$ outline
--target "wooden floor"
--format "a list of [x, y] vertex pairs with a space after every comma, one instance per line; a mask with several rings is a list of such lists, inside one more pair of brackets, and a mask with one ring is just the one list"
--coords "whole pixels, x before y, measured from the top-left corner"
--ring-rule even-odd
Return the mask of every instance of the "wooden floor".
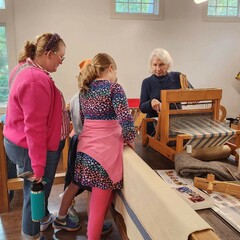
[[[11, 204], [11, 210], [9, 213], [1, 214], [0, 217], [0, 240], [24, 240], [21, 236], [21, 220], [22, 198], [22, 191], [18, 189], [15, 193], [13, 200]], [[86, 210], [87, 202], [87, 191], [78, 196], [76, 200], [76, 207], [82, 224], [82, 228], [78, 231], [72, 233], [60, 230], [53, 230], [51, 226], [44, 233], [48, 240], [83, 240], [87, 239], [86, 236], [87, 214]], [[209, 210], [202, 210], [198, 211], [199, 215], [209, 223], [221, 240], [235, 240], [240, 239], [240, 234], [225, 222], [216, 214]], [[137, 137], [135, 143], [136, 141], [136, 152], [151, 168], [156, 169], [170, 169], [174, 168], [174, 164], [170, 161], [155, 151], [150, 148], [145, 148], [141, 146], [141, 141], [140, 137]], [[63, 189], [63, 185], [54, 185], [51, 194], [49, 204], [49, 210], [53, 213], [57, 213], [59, 208], [60, 200], [59, 195]], [[114, 227], [113, 231], [102, 239], [115, 240], [121, 240], [121, 238], [117, 228], [113, 220], [111, 213], [109, 212], [107, 219], [112, 222]]]
[[[5, 213], [0, 215], [0, 240], [25, 240], [21, 235], [21, 224], [22, 194], [22, 190], [16, 190], [15, 193], [14, 198], [11, 204], [11, 209], [10, 213]], [[75, 232], [68, 232], [61, 230], [55, 230], [50, 226], [44, 233], [48, 240], [53, 240], [51, 239], [58, 240], [86, 240], [87, 212], [86, 213], [87, 199], [87, 191], [86, 191], [80, 195], [76, 198], [76, 204], [75, 206], [77, 211], [82, 225], [81, 229]], [[60, 202], [59, 194], [62, 193], [63, 185], [54, 185], [51, 194], [49, 202], [49, 209], [53, 214], [57, 214], [59, 208]], [[114, 227], [113, 231], [104, 238], [101, 239], [106, 239], [119, 240], [121, 239], [119, 233], [110, 213], [109, 212], [107, 219], [113, 223]]]

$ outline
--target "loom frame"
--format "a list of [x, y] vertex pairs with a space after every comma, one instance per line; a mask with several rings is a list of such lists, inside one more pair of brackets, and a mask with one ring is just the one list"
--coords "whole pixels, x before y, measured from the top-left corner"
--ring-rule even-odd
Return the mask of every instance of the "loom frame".
[[[158, 119], [149, 118], [143, 119], [142, 126], [142, 143], [145, 147], [147, 145], [157, 151], [164, 156], [172, 161], [174, 161], [175, 154], [182, 152], [184, 147], [184, 141], [191, 138], [191, 134], [177, 134], [177, 136], [172, 139], [169, 135], [169, 127], [170, 115], [190, 114], [197, 113], [212, 113], [213, 120], [219, 120], [220, 110], [220, 104], [222, 97], [222, 89], [214, 88], [205, 88], [201, 89], [189, 89], [161, 90], [161, 110], [158, 115]], [[170, 104], [173, 103], [184, 102], [189, 103], [200, 102], [205, 101], [211, 102], [211, 108], [191, 109], [169, 109]], [[238, 155], [235, 151], [240, 145], [240, 131], [237, 129], [235, 136], [235, 143], [227, 143], [230, 147], [234, 156], [235, 156], [235, 160], [238, 160]], [[147, 122], [156, 122], [156, 132], [154, 136], [150, 136], [147, 132]], [[176, 143], [173, 147], [168, 146], [169, 141], [172, 141]]]

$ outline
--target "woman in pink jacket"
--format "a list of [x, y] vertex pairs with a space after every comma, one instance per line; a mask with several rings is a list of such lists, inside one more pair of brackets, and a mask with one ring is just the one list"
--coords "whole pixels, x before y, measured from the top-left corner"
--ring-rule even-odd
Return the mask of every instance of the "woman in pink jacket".
[[46, 239], [40, 234], [40, 230], [45, 230], [53, 220], [53, 216], [48, 212], [48, 200], [61, 152], [65, 143], [65, 139], [69, 132], [69, 118], [65, 108], [65, 102], [61, 92], [59, 91], [49, 73], [56, 72], [59, 66], [63, 62], [66, 48], [65, 43], [58, 34], [46, 33], [38, 37], [35, 42], [27, 41], [22, 52], [19, 54], [19, 63], [10, 74], [9, 83], [10, 90], [6, 115], [6, 123], [4, 129], [4, 143], [7, 155], [14, 163], [18, 165], [19, 173], [29, 171], [33, 172], [32, 181], [41, 182], [44, 176], [48, 182], [44, 187], [45, 196], [46, 216], [42, 223], [32, 221], [31, 216], [31, 203], [30, 198], [31, 182], [25, 179], [23, 188], [24, 198], [22, 216], [22, 233], [26, 239]]

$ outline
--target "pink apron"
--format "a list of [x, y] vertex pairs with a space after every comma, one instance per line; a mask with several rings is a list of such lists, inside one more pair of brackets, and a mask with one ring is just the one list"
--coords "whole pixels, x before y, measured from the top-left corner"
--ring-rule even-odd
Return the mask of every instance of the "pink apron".
[[88, 155], [93, 158], [105, 169], [113, 183], [116, 183], [122, 180], [123, 159], [122, 158], [123, 148], [123, 144], [122, 129], [120, 125], [118, 120], [91, 120], [85, 119], [83, 128], [82, 132], [79, 136], [79, 140], [77, 150], [77, 152], [82, 152]]

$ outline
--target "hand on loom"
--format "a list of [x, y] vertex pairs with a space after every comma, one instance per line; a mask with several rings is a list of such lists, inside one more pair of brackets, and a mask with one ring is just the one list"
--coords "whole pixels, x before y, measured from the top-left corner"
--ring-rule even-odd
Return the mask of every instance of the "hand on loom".
[[152, 99], [151, 101], [151, 105], [154, 110], [158, 113], [161, 109], [161, 102], [156, 99]]

